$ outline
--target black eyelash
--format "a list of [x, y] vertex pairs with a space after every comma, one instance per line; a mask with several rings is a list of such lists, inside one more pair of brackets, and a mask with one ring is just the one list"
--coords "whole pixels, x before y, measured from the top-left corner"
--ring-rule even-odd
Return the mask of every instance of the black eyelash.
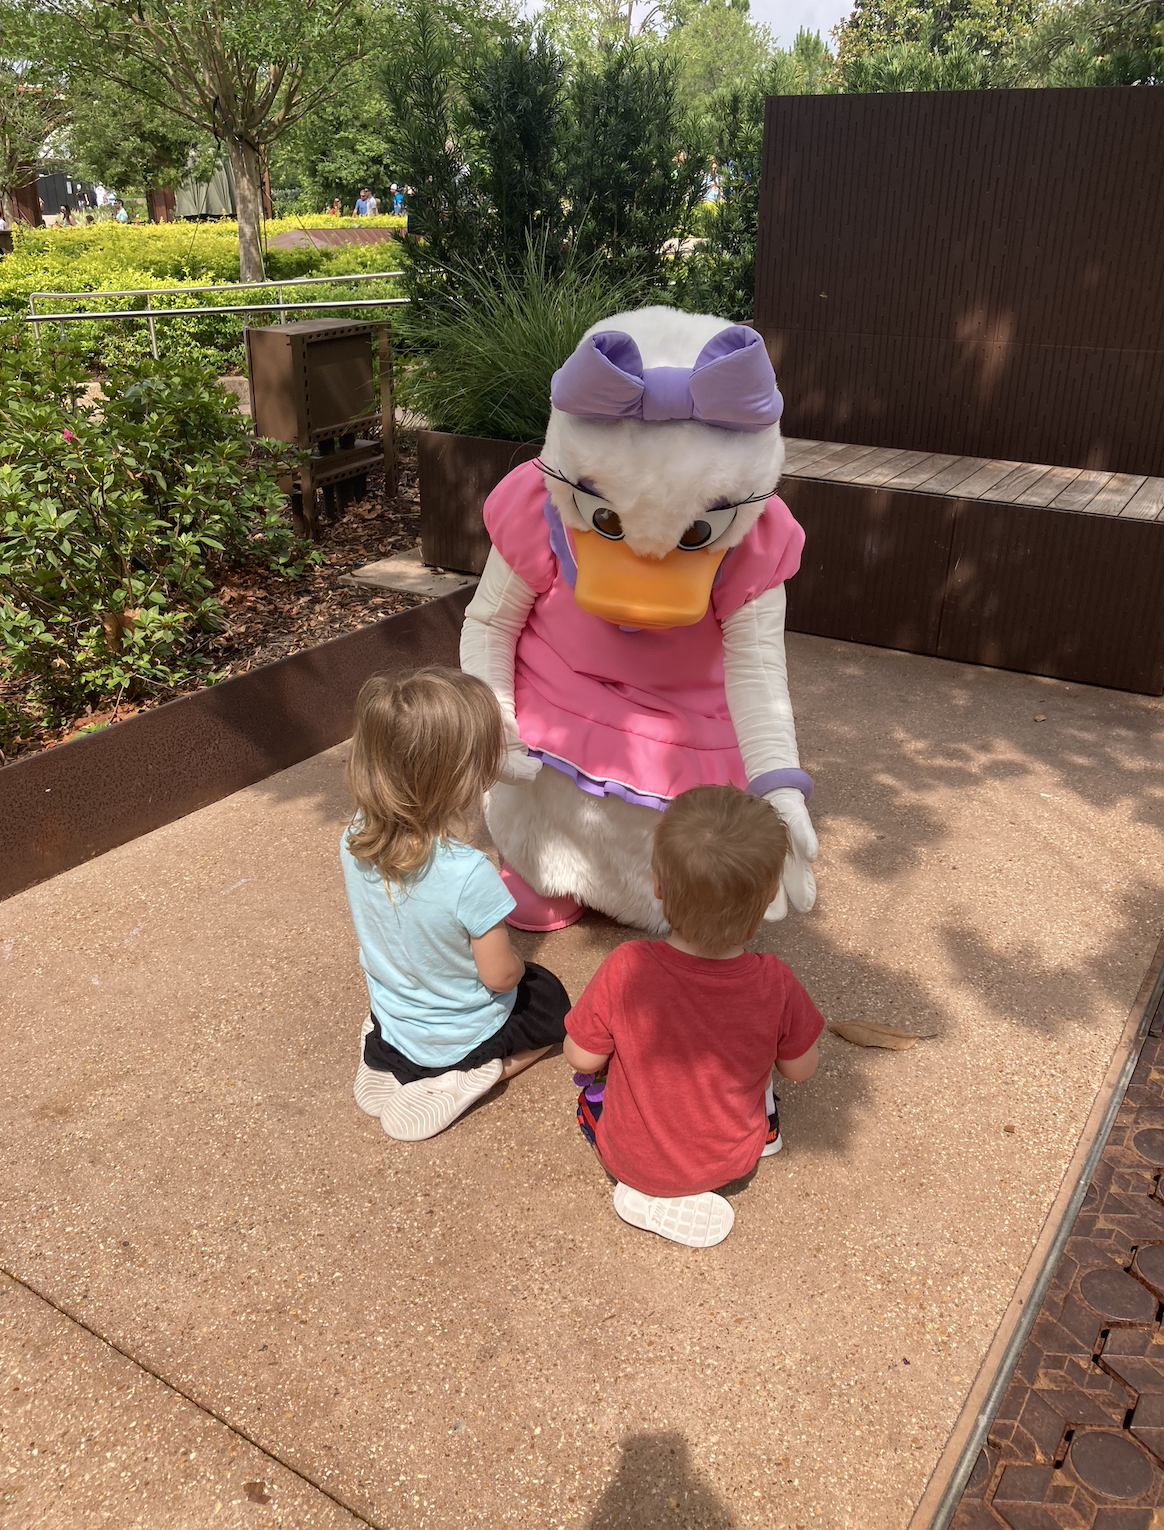
[[579, 492], [592, 494], [592, 491], [584, 489], [581, 485], [575, 483], [547, 465], [540, 458], [535, 460], [535, 466], [547, 475]]
[[776, 493], [775, 489], [754, 494], [739, 501], [724, 505], [716, 505], [700, 513], [707, 514], [716, 511], [741, 508], [751, 504], [765, 502]]
[[[573, 489], [596, 498], [601, 498], [593, 491], [575, 483], [547, 465], [540, 458], [535, 460], [535, 465], [542, 471], [556, 480]], [[776, 493], [776, 488], [754, 494], [742, 500], [726, 505], [717, 505], [711, 508], [715, 510], [736, 509], [755, 503], [765, 502]], [[705, 514], [711, 511], [699, 512]]]

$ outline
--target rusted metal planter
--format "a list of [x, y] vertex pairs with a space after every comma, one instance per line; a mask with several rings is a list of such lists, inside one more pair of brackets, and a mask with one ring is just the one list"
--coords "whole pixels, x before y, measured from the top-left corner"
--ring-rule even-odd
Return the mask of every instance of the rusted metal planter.
[[538, 456], [541, 444], [519, 443], [426, 430], [419, 432], [417, 441], [421, 510], [421, 545], [424, 564], [466, 573], [481, 574], [491, 545], [481, 516], [484, 502], [490, 492], [511, 469]]
[[13, 764], [0, 771], [0, 899], [13, 894], [220, 799], [334, 745], [350, 734], [357, 691], [370, 674], [434, 663], [457, 665], [462, 614], [472, 591], [464, 590], [435, 600]]

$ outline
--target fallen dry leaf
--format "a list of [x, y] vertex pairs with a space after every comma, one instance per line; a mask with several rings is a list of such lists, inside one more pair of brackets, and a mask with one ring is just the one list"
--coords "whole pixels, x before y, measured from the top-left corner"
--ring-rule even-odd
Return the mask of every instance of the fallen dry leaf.
[[111, 654], [118, 651], [125, 636], [133, 627], [140, 614], [139, 608], [120, 612], [111, 612], [103, 614], [101, 618], [105, 647]]
[[830, 1023], [827, 1030], [856, 1045], [866, 1047], [877, 1047], [896, 1050], [904, 1050], [910, 1048], [919, 1040], [933, 1039], [934, 1033], [920, 1035], [897, 1027], [861, 1021]]

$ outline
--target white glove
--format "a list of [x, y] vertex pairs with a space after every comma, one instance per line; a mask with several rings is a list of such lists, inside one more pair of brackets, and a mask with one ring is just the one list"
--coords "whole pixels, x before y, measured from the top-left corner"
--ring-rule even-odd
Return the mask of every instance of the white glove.
[[499, 781], [510, 784], [531, 782], [541, 770], [543, 762], [530, 754], [527, 747], [520, 738], [507, 736], [498, 777]]
[[768, 921], [774, 922], [786, 917], [789, 903], [801, 913], [809, 912], [814, 905], [816, 894], [815, 880], [810, 864], [818, 856], [818, 844], [803, 795], [796, 788], [786, 787], [771, 791], [764, 796], [787, 826], [790, 843], [779, 890], [763, 916]]

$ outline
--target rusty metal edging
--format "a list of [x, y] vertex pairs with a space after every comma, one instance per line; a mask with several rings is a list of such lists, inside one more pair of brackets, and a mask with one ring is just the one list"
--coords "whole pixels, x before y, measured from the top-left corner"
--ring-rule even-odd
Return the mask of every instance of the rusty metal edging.
[[1164, 941], [1162, 937], [1146, 973], [1051, 1210], [948, 1441], [906, 1530], [945, 1530], [952, 1519], [1039, 1312], [1126, 1093], [1154, 1016], [1164, 1003]]
[[457, 665], [460, 627], [471, 589], [453, 593], [222, 682], [0, 769], [0, 898], [10, 896], [327, 749], [350, 734], [356, 694], [369, 674], [433, 663]]

